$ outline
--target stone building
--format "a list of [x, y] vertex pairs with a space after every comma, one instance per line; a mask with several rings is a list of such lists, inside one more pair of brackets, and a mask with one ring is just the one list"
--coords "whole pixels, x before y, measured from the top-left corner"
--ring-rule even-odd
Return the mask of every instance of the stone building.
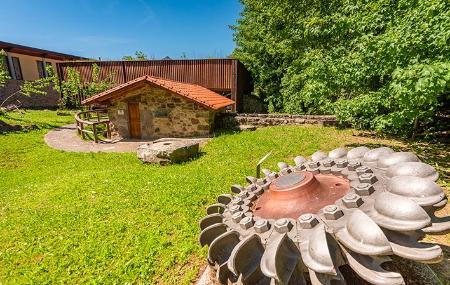
[[152, 139], [166, 137], [187, 137], [208, 136], [212, 131], [215, 114], [230, 105], [234, 104], [234, 101], [198, 85], [179, 82], [148, 76], [143, 76], [98, 94], [83, 101], [83, 105], [101, 105], [107, 108], [113, 132], [117, 133], [120, 137], [143, 139]]

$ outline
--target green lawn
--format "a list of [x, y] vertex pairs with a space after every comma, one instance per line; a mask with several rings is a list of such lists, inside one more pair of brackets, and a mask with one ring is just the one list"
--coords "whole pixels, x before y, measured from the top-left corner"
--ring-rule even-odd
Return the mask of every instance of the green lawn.
[[[40, 129], [0, 135], [0, 284], [33, 283], [37, 284], [58, 283], [144, 283], [187, 284], [196, 279], [200, 267], [205, 265], [205, 250], [198, 246], [198, 221], [204, 214], [204, 207], [213, 202], [219, 193], [229, 192], [229, 184], [244, 183], [245, 175], [253, 175], [255, 163], [271, 149], [273, 153], [264, 166], [275, 169], [277, 160], [292, 160], [295, 155], [309, 155], [318, 149], [327, 150], [346, 145], [352, 146], [364, 143], [373, 145], [386, 144], [393, 145], [398, 149], [412, 149], [422, 155], [426, 152], [433, 152], [432, 156], [424, 156], [426, 161], [435, 165], [448, 181], [449, 165], [449, 145], [414, 144], [355, 136], [356, 131], [314, 127], [276, 127], [260, 129], [254, 132], [228, 133], [218, 135], [205, 146], [200, 157], [186, 164], [166, 166], [142, 165], [134, 153], [123, 154], [105, 153], [69, 153], [49, 148], [42, 139], [49, 128], [73, 122], [73, 116], [57, 116], [55, 111], [27, 111], [25, 115], [12, 114], [0, 119], [8, 123], [37, 125]], [[445, 241], [450, 242], [448, 235]]]

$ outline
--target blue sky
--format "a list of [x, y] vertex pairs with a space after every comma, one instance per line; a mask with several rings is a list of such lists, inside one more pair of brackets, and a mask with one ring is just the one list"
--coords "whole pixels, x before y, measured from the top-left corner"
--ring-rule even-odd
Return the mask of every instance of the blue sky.
[[157, 59], [167, 56], [179, 59], [184, 52], [188, 58], [227, 57], [234, 48], [232, 33], [228, 26], [234, 24], [240, 13], [241, 6], [238, 0], [119, 0], [104, 1], [96, 0], [1, 0], [2, 14], [0, 18], [0, 40], [92, 58], [119, 59], [124, 55], [131, 55], [137, 50], [141, 50], [150, 57]]

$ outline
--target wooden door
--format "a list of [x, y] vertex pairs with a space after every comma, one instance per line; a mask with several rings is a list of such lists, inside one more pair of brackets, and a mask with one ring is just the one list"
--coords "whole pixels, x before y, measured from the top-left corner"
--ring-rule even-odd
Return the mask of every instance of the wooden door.
[[129, 102], [128, 105], [129, 126], [130, 137], [132, 138], [136, 138], [140, 139], [141, 137], [141, 127], [140, 120], [139, 103], [135, 103]]

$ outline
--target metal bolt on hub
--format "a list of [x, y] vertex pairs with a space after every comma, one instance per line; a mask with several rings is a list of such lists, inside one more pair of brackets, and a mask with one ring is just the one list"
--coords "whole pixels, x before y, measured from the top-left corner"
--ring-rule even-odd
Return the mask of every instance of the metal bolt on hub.
[[358, 195], [354, 193], [350, 193], [345, 196], [344, 196], [342, 200], [344, 205], [349, 208], [356, 208], [362, 205], [363, 203], [363, 202], [362, 198]]
[[285, 168], [281, 170], [281, 173], [284, 175], [286, 175], [292, 172], [293, 170], [292, 169], [288, 167], [289, 168]]
[[378, 181], [377, 177], [374, 174], [370, 173], [361, 173], [363, 174], [359, 175], [359, 181], [362, 183], [370, 183], [372, 184]]
[[307, 171], [312, 173], [315, 174], [319, 174], [320, 172], [320, 171], [319, 167], [312, 167], [314, 168], [309, 167], [308, 166]]
[[364, 173], [373, 173], [373, 171], [367, 166], [361, 166], [357, 168], [356, 167], [356, 171], [358, 175], [360, 175]]
[[262, 187], [257, 187], [257, 189], [253, 192], [257, 195], [262, 195], [264, 192], [264, 188]]
[[266, 179], [260, 178], [258, 179], [257, 180], [255, 184], [257, 185], [261, 185], [260, 186], [266, 183], [267, 182]]
[[274, 180], [274, 179], [278, 178], [279, 174], [278, 176], [278, 173], [272, 172], [272, 173], [268, 175], [268, 177], [270, 180]]
[[243, 199], [241, 197], [237, 197], [233, 199], [232, 202], [234, 204], [238, 205], [242, 205], [243, 203]]
[[242, 212], [235, 212], [232, 216], [232, 218], [233, 222], [237, 223], [241, 221], [241, 220], [244, 216], [244, 213]]
[[247, 191], [255, 191], [257, 189], [257, 185], [253, 184], [251, 184], [245, 188]]
[[229, 208], [231, 209], [229, 209], [232, 214], [234, 214], [240, 211], [241, 210], [241, 206], [239, 205], [234, 205]]
[[239, 192], [238, 197], [241, 199], [245, 199], [249, 194], [249, 193], [245, 191], [240, 193]]
[[269, 222], [266, 220], [259, 220], [257, 221], [256, 221], [254, 226], [257, 233], [263, 233], [269, 230], [270, 226]]
[[306, 229], [310, 229], [314, 227], [319, 223], [318, 219], [311, 214], [305, 214], [301, 216], [300, 216], [298, 220], [299, 223], [302, 228]]
[[323, 213], [326, 219], [331, 220], [336, 220], [340, 218], [344, 215], [343, 211], [336, 205], [329, 205], [324, 208]]
[[292, 228], [293, 226], [291, 222], [287, 219], [280, 219], [276, 221], [274, 226], [276, 231], [280, 233], [284, 233], [289, 232]]
[[309, 162], [307, 165], [308, 168], [314, 169], [319, 167], [320, 165], [320, 163], [316, 161], [314, 162]]
[[323, 174], [330, 174], [331, 172], [331, 168], [329, 167], [321, 167], [320, 169], [319, 167], [319, 172]]
[[371, 173], [373, 172], [372, 169], [369, 169], [371, 168], [365, 165], [363, 165], [361, 166], [357, 168], [356, 167], [356, 172], [359, 176], [360, 175], [364, 173]]
[[372, 194], [375, 190], [373, 186], [371, 184], [367, 183], [359, 183], [361, 184], [357, 184], [354, 189], [357, 194], [363, 196], [368, 196]]
[[353, 171], [357, 170], [355, 169], [358, 168], [360, 165], [361, 167], [361, 162], [357, 161], [351, 161], [349, 162], [348, 163], [348, 170]]
[[342, 160], [337, 160], [336, 162], [336, 166], [339, 168], [343, 168], [347, 167], [348, 163], [348, 162], [349, 161], [345, 160], [340, 159]]
[[247, 216], [243, 218], [239, 223], [242, 229], [246, 229], [245, 230], [253, 226], [253, 218], [251, 216]]
[[257, 199], [257, 195], [254, 193], [250, 193], [247, 197], [248, 200], [252, 202], [256, 200]]
[[336, 163], [331, 159], [326, 159], [322, 161], [322, 165], [326, 167], [331, 167]]

